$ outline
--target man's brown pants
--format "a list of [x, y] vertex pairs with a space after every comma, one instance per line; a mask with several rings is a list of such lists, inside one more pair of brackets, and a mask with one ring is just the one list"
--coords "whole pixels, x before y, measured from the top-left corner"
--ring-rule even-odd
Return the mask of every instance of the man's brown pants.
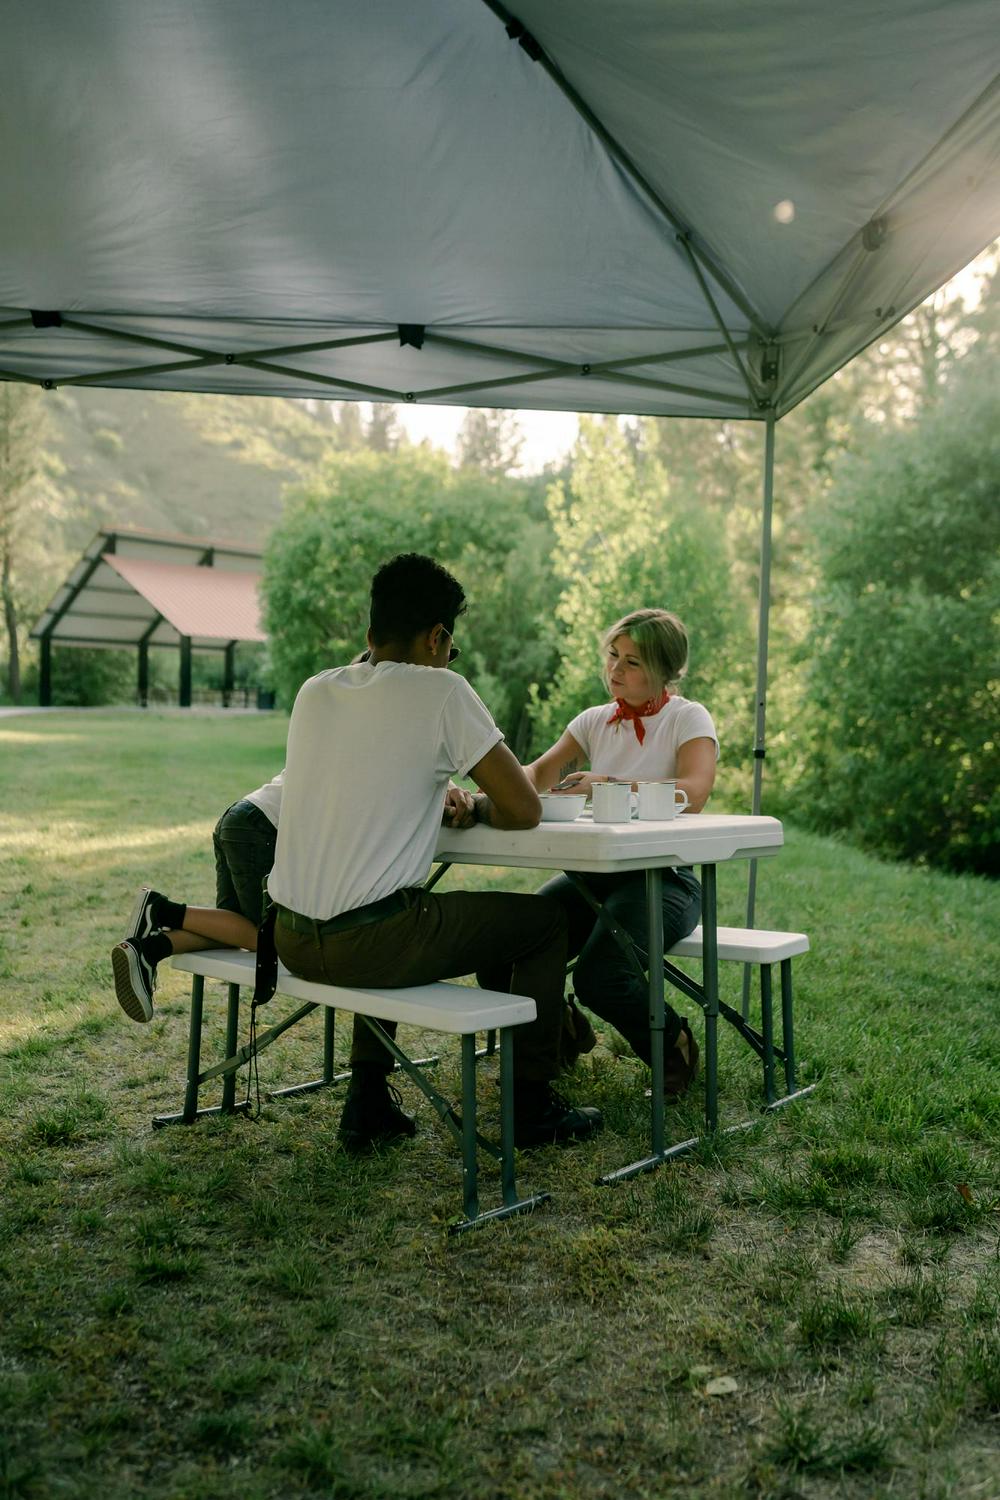
[[[425, 984], [504, 966], [512, 972], [510, 992], [535, 999], [538, 1019], [513, 1029], [515, 1078], [544, 1083], [558, 1074], [567, 954], [566, 916], [558, 902], [537, 895], [461, 892], [439, 894], [416, 888], [405, 892], [407, 907], [383, 920], [337, 932], [321, 932], [317, 923], [308, 931], [293, 930], [279, 911], [274, 930], [279, 957], [295, 975], [310, 980], [350, 987], [390, 988]], [[389, 1071], [394, 1060], [362, 1019], [355, 1017], [351, 1063], [377, 1063]], [[395, 1024], [385, 1022], [386, 1032], [395, 1037]], [[297, 915], [296, 929], [309, 920]]]

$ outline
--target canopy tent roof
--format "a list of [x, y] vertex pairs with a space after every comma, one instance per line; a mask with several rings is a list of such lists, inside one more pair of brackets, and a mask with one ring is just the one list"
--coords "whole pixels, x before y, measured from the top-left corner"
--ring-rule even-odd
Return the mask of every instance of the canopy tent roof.
[[753, 418], [783, 413], [972, 258], [1000, 230], [1000, 32], [996, 0], [772, 0], [766, 7], [726, 0], [518, 0], [516, 18], [494, 0], [282, 0], [282, 4], [224, 0], [49, 0], [41, 7], [0, 0], [0, 203], [0, 377], [51, 383]]
[[233, 544], [163, 536], [133, 531], [102, 531], [97, 534], [34, 627], [31, 635], [63, 645], [114, 646], [176, 646], [186, 636], [194, 647], [219, 648], [232, 642], [262, 642], [266, 637], [261, 625], [258, 596], [261, 553]]

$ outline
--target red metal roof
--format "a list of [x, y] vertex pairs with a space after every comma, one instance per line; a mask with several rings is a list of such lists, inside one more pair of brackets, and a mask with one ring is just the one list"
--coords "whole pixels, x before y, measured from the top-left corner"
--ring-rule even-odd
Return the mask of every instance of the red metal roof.
[[231, 641], [257, 642], [267, 639], [261, 624], [258, 592], [260, 574], [212, 567], [177, 564], [105, 553], [102, 559], [143, 597], [183, 636]]

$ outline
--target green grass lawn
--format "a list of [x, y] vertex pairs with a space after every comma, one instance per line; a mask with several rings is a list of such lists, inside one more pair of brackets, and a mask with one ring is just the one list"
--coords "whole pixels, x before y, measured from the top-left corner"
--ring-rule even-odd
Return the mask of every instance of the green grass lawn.
[[[223, 807], [281, 767], [285, 724], [280, 718], [65, 713], [0, 720], [0, 1498], [251, 1500], [282, 1496], [569, 1500], [597, 1497], [1000, 1497], [1000, 1047], [996, 992], [1000, 963], [1000, 890], [985, 882], [888, 865], [790, 827], [782, 856], [760, 865], [759, 924], [809, 931], [814, 951], [796, 963], [799, 1060], [815, 1095], [644, 1179], [598, 1189], [595, 1175], [645, 1152], [644, 1071], [609, 1032], [569, 1078], [567, 1092], [603, 1107], [608, 1128], [593, 1144], [524, 1156], [518, 1181], [553, 1198], [538, 1214], [453, 1238], [445, 1230], [460, 1203], [458, 1152], [411, 1084], [402, 1093], [420, 1118], [417, 1140], [359, 1164], [336, 1149], [337, 1093], [265, 1105], [260, 1119], [214, 1119], [152, 1133], [150, 1118], [182, 1101], [188, 996], [183, 976], [164, 971], [152, 1025], [128, 1024], [113, 998], [108, 955], [142, 881], [199, 903], [212, 900], [211, 826]], [[317, 1074], [322, 1023], [314, 1016], [260, 1057], [262, 1089]], [[720, 1067], [724, 1124], [756, 1115], [760, 1079], [736, 1036], [725, 1028]], [[720, 870], [722, 921], [739, 922], [746, 867]], [[448, 880], [531, 889], [531, 873], [464, 869]], [[668, 1117], [672, 1139], [697, 1133], [701, 1087]], [[221, 1048], [224, 990], [209, 986], [207, 1055]], [[455, 1044], [444, 1041], [440, 1084], [457, 1095]], [[724, 995], [737, 1004], [739, 974], [726, 972]]]

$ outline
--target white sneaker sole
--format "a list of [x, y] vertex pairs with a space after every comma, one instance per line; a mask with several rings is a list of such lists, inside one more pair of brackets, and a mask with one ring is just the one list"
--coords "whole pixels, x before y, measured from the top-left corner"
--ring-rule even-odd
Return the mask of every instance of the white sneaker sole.
[[150, 888], [142, 888], [136, 898], [130, 915], [125, 938], [138, 941], [150, 934], [151, 928], [147, 918], [144, 922], [144, 916], [147, 899], [150, 894]]
[[153, 1014], [152, 1000], [147, 996], [138, 963], [138, 957], [134, 949], [124, 942], [115, 946], [111, 954], [117, 1000], [129, 1019], [139, 1022], [149, 1022]]

